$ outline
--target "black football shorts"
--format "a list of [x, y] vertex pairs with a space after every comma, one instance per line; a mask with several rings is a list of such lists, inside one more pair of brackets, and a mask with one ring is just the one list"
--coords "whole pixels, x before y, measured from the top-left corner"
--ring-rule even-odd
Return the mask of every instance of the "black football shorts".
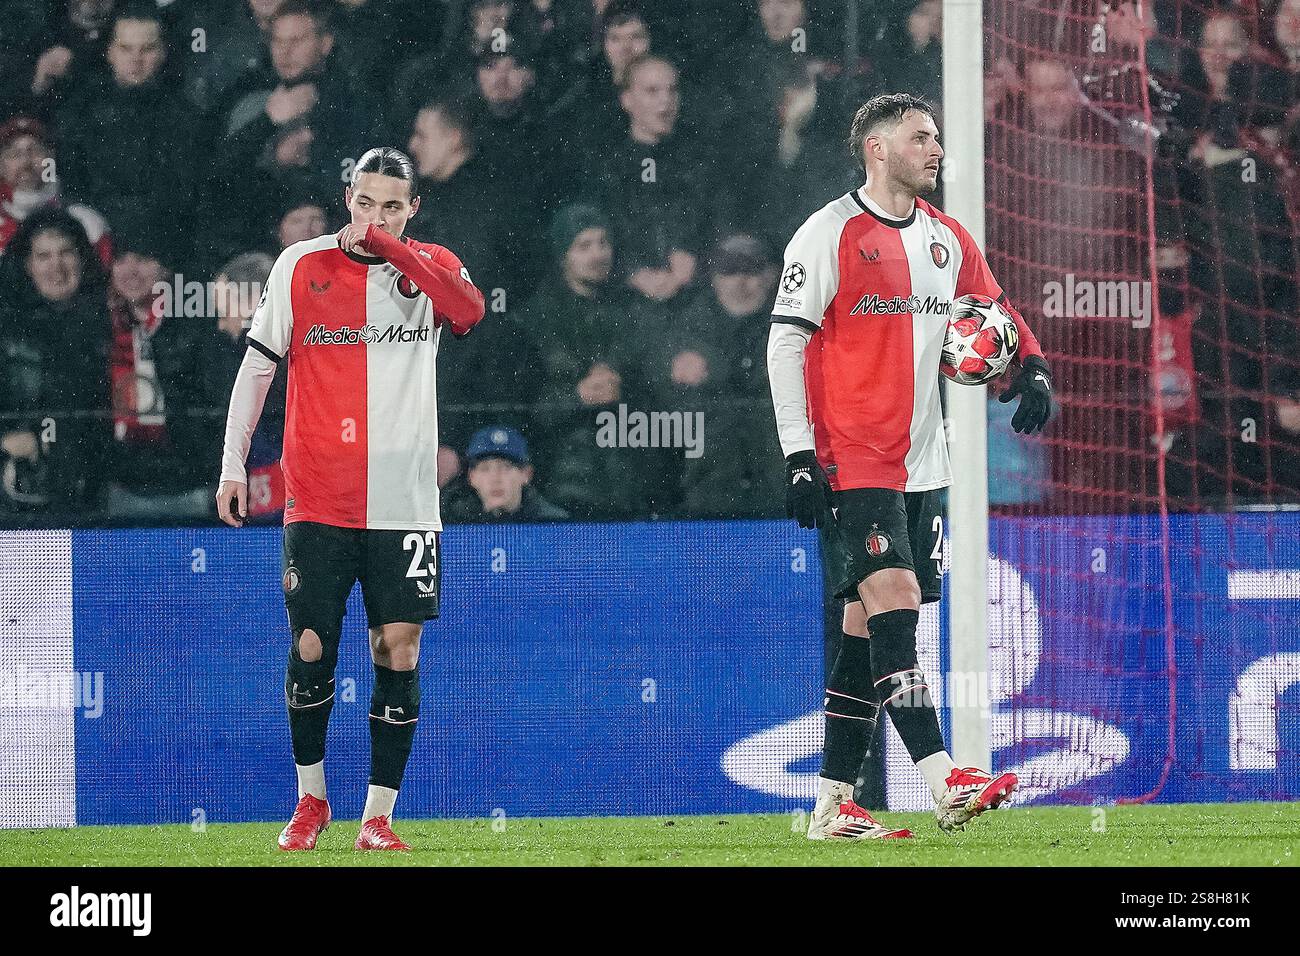
[[297, 632], [306, 628], [338, 631], [354, 581], [360, 581], [369, 627], [398, 622], [419, 623], [438, 617], [441, 574], [439, 532], [357, 529], [300, 521], [284, 526], [282, 562], [282, 583], [291, 626]]
[[832, 502], [835, 520], [823, 528], [821, 540], [828, 581], [836, 598], [853, 600], [858, 598], [857, 585], [875, 571], [889, 568], [908, 568], [917, 575], [923, 604], [938, 601], [941, 595], [941, 581], [943, 522], [943, 489], [903, 493], [890, 489], [867, 488], [833, 492]]

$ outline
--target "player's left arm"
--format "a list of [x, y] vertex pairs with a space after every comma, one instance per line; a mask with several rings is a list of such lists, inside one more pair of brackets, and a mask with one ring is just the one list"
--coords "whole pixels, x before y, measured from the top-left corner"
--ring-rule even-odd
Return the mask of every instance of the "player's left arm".
[[1005, 404], [1019, 395], [1021, 400], [1012, 420], [1012, 428], [1019, 433], [1032, 433], [1042, 429], [1051, 415], [1051, 373], [1038, 340], [1019, 311], [1013, 306], [1005, 292], [995, 279], [982, 252], [964, 228], [953, 222], [962, 252], [962, 264], [958, 275], [955, 293], [957, 297], [968, 294], [984, 295], [999, 303], [1014, 320], [1018, 336], [1016, 359], [1020, 367], [1010, 385], [998, 399]]
[[458, 258], [448, 250], [440, 248], [436, 258], [416, 251], [411, 246], [374, 225], [369, 225], [361, 246], [369, 253], [383, 257], [394, 266], [431, 300], [436, 313], [446, 319], [456, 336], [467, 334], [485, 315], [485, 298], [470, 280], [468, 272]]

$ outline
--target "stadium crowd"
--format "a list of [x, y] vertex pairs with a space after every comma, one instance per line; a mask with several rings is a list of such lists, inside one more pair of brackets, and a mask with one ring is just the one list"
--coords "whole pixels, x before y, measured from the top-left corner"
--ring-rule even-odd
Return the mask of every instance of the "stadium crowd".
[[[0, 0], [0, 525], [209, 522], [226, 406], [257, 295], [280, 249], [344, 224], [343, 189], [361, 152], [387, 143], [410, 153], [424, 204], [408, 232], [453, 249], [487, 298], [487, 318], [469, 337], [444, 341], [439, 360], [444, 516], [451, 521], [773, 516], [782, 512], [781, 465], [766, 381], [766, 334], [784, 243], [810, 212], [861, 182], [844, 140], [853, 109], [873, 93], [902, 88], [940, 103], [941, 0], [157, 0]], [[990, 44], [986, 85], [991, 189], [1023, 195], [1026, 174], [1039, 186], [1026, 216], [990, 217], [989, 260], [1062, 371], [1065, 440], [1013, 441], [993, 402], [994, 501], [1039, 505], [1070, 481], [1123, 490], [1125, 470], [1150, 464], [1147, 340], [1120, 324], [1101, 357], [1094, 329], [1043, 317], [1043, 283], [1068, 270], [1101, 278], [1148, 259], [1135, 207], [1109, 185], [1144, 180], [1142, 118], [1158, 128], [1156, 192], [1160, 312], [1186, 318], [1190, 353], [1161, 369], [1172, 439], [1170, 488], [1194, 505], [1227, 494], [1294, 500], [1300, 480], [1300, 386], [1296, 350], [1295, 155], [1300, 145], [1300, 2], [1156, 3], [1143, 22], [1132, 4], [1071, 0], [1082, 65]], [[597, 415], [621, 409], [704, 415], [703, 454], [603, 440]], [[252, 500], [273, 517], [285, 377], [279, 375], [250, 453]], [[1079, 455], [1095, 427], [1129, 429], [1128, 454]], [[1105, 52], [1085, 59], [1091, 22], [1109, 31]], [[1254, 415], [1260, 434], [1247, 443], [1223, 426]], [[997, 161], [998, 155], [1028, 156], [1030, 172]], [[1114, 398], [1099, 412], [1086, 390]]]

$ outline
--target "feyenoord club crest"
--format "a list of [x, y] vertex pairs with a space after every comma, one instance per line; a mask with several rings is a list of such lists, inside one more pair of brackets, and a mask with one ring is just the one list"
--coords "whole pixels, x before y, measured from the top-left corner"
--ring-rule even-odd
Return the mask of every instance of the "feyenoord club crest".
[[802, 263], [794, 262], [789, 267], [782, 278], [782, 291], [788, 294], [794, 293], [802, 288], [806, 280], [806, 271]]
[[415, 298], [420, 294], [420, 290], [413, 284], [409, 278], [404, 275], [400, 275], [397, 282], [397, 287], [400, 294], [407, 298]]
[[884, 554], [891, 547], [891, 539], [886, 533], [873, 527], [872, 532], [867, 536], [866, 543], [867, 551], [872, 555], [878, 557]]
[[930, 249], [934, 263], [937, 267], [942, 268], [946, 266], [950, 256], [948, 248], [937, 240], [930, 244]]
[[283, 589], [286, 594], [291, 594], [297, 591], [301, 584], [301, 576], [298, 570], [294, 567], [290, 566], [284, 573], [283, 578]]

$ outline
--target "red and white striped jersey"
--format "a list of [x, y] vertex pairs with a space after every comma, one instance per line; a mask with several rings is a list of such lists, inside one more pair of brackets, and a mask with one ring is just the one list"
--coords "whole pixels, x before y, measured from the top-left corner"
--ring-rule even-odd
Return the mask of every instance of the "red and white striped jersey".
[[[813, 332], [805, 353], [804, 378], [808, 417], [818, 458], [835, 490], [874, 487], [916, 492], [950, 485], [951, 475], [940, 404], [939, 359], [954, 298], [973, 292], [1006, 302], [980, 251], [961, 224], [918, 198], [910, 215], [902, 219], [890, 216], [866, 194], [865, 186], [832, 201], [809, 218], [789, 242], [771, 321], [792, 324]], [[1031, 334], [1022, 344], [1022, 355], [1038, 351]], [[793, 442], [783, 435], [783, 446]]]
[[293, 244], [281, 253], [270, 275], [248, 334], [249, 346], [274, 360], [288, 358], [287, 402], [282, 464], [285, 486], [284, 522], [309, 521], [350, 528], [441, 530], [436, 464], [438, 447], [436, 357], [443, 324], [462, 334], [483, 316], [482, 298], [458, 258], [443, 246], [396, 239], [371, 226], [365, 242], [376, 257], [343, 252], [333, 234]]

